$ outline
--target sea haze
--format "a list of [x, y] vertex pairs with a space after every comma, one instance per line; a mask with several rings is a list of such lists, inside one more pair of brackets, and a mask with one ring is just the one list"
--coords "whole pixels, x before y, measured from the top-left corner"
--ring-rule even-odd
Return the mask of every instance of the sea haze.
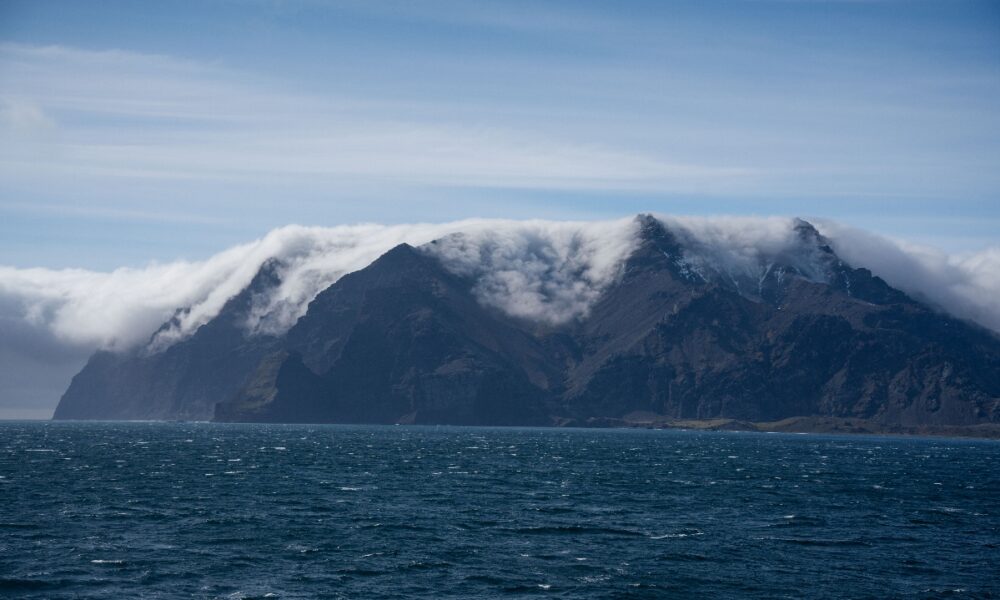
[[560, 597], [729, 597], [762, 598], [924, 597], [987, 598], [1000, 592], [1000, 443], [973, 440], [669, 431], [372, 426], [240, 425], [197, 423], [0, 422], [0, 596], [7, 598], [263, 598], [364, 597], [407, 598], [543, 596]]

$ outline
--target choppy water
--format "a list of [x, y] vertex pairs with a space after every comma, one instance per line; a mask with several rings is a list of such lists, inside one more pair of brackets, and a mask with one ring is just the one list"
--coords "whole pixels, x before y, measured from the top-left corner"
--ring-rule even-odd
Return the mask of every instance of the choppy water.
[[774, 598], [925, 597], [990, 598], [1000, 592], [1000, 443], [945, 439], [808, 436], [662, 431], [108, 423], [0, 423], [0, 597], [65, 598], [406, 598], [543, 596], [612, 598], [677, 597]]

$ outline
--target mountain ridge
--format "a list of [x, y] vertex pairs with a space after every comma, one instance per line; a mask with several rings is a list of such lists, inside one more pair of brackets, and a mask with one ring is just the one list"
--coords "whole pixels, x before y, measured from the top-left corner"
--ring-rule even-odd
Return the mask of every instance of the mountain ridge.
[[[236, 331], [250, 304], [254, 282], [190, 338], [149, 356], [95, 354], [64, 395], [54, 418], [214, 418], [218, 420], [529, 425], [586, 423], [595, 419], [619, 419], [638, 410], [673, 419], [729, 418], [750, 421], [775, 421], [792, 417], [860, 418], [895, 426], [967, 425], [1000, 422], [1000, 338], [982, 328], [936, 312], [864, 270], [843, 263], [815, 227], [800, 219], [792, 224], [797, 246], [754, 269], [743, 270], [704, 258], [654, 216], [636, 217], [636, 243], [615, 277], [584, 314], [559, 325], [535, 323], [506, 313], [477, 297], [475, 276], [450, 271], [430, 248], [400, 244], [363, 269], [344, 276], [314, 297], [304, 315], [282, 336], [250, 336]], [[272, 264], [253, 279], [260, 287], [280, 284], [279, 268]]]

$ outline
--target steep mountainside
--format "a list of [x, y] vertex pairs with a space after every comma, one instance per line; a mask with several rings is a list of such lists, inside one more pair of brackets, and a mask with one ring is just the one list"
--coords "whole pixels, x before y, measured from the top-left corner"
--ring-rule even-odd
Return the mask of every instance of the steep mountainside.
[[[159, 352], [153, 352], [147, 347], [123, 353], [100, 351], [94, 354], [81, 372], [74, 378], [55, 411], [54, 419], [205, 420], [212, 419], [215, 404], [222, 398], [228, 398], [238, 389], [276, 340], [268, 336], [247, 337], [244, 326], [255, 296], [264, 293], [277, 284], [277, 262], [266, 262], [247, 288], [227, 302], [218, 315], [188, 338], [180, 341]], [[160, 330], [169, 327], [169, 321]]]
[[791, 263], [769, 265], [757, 281], [740, 281], [729, 274], [692, 271], [674, 237], [653, 219], [644, 222], [641, 245], [627, 263], [622, 280], [601, 299], [575, 336], [583, 344], [582, 360], [569, 368], [563, 406], [568, 414], [581, 419], [592, 416], [620, 416], [631, 411], [646, 411], [679, 419], [724, 417], [758, 421], [804, 415], [859, 417], [903, 425], [994, 422], [1000, 419], [1000, 340], [990, 332], [932, 311], [864, 271], [845, 266], [811, 226], [801, 221], [796, 228], [805, 253], [816, 253], [809, 266], [822, 272], [809, 273]]
[[56, 418], [177, 418], [234, 421], [494, 424], [581, 424], [639, 414], [665, 419], [729, 418], [750, 421], [771, 421], [798, 416], [847, 417], [900, 426], [953, 425], [1000, 422], [1000, 338], [988, 330], [938, 313], [894, 289], [868, 271], [844, 264], [812, 225], [800, 220], [794, 225], [794, 243], [779, 252], [737, 264], [722, 260], [647, 215], [636, 220], [637, 244], [585, 317], [555, 326], [517, 319], [481, 301], [473, 277], [450, 272], [429, 247], [398, 246], [365, 268], [342, 278], [315, 297], [304, 316], [284, 336], [248, 336], [244, 325], [254, 297], [277, 285], [281, 265], [266, 264], [251, 285], [194, 335], [160, 352], [97, 353], [73, 382], [59, 406]]
[[559, 374], [551, 368], [537, 340], [478, 303], [470, 291], [471, 283], [447, 272], [436, 259], [405, 244], [391, 250], [366, 269], [347, 276], [320, 294], [283, 342], [286, 349], [264, 361], [253, 378], [251, 386], [220, 406], [216, 416], [222, 420], [262, 420], [366, 423], [547, 424], [544, 408], [545, 391]]

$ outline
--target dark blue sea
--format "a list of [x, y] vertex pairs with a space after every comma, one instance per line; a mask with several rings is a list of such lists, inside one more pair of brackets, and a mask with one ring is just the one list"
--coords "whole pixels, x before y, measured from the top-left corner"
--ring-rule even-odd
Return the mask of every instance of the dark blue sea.
[[660, 598], [990, 598], [1000, 595], [1000, 442], [935, 438], [797, 435], [636, 430], [513, 429], [350, 426], [0, 422], [0, 597], [7, 598]]

